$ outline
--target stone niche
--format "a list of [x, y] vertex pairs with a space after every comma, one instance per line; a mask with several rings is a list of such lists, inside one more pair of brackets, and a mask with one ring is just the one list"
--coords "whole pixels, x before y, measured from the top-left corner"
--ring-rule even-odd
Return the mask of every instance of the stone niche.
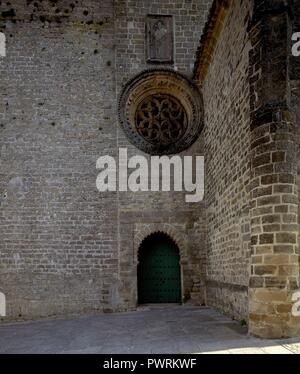
[[151, 69], [138, 75], [128, 82], [120, 96], [119, 105], [119, 119], [121, 126], [131, 143], [141, 150], [146, 153], [155, 155], [164, 154], [173, 154], [181, 152], [191, 146], [199, 136], [203, 127], [203, 103], [201, 94], [197, 86], [191, 81], [183, 75], [168, 69]]
[[149, 15], [146, 19], [146, 30], [147, 62], [152, 63], [174, 63], [174, 34], [173, 17], [166, 15]]

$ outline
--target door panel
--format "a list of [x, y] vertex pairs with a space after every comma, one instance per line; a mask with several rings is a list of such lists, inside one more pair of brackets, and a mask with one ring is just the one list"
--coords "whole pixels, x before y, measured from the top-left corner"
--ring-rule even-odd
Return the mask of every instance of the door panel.
[[178, 248], [168, 236], [159, 234], [156, 234], [146, 239], [140, 249], [139, 254], [138, 279], [138, 289], [139, 303], [180, 303], [181, 299], [181, 290], [180, 269]]

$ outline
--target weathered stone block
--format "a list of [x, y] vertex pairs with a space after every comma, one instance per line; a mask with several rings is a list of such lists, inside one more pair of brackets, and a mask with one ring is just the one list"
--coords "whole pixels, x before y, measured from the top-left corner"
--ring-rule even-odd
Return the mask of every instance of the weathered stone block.
[[257, 275], [265, 276], [266, 275], [276, 275], [277, 271], [277, 267], [276, 266], [266, 265], [255, 265], [254, 268], [254, 274]]
[[259, 243], [262, 244], [272, 244], [274, 241], [274, 234], [262, 234], [260, 235], [259, 236]]
[[284, 243], [286, 244], [290, 243], [295, 244], [297, 238], [296, 233], [281, 232], [281, 233], [275, 233], [276, 243]]

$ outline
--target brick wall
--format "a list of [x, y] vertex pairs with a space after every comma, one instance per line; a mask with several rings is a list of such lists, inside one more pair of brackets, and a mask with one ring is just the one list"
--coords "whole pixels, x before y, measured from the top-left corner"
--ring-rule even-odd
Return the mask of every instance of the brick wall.
[[[300, 57], [289, 56], [290, 67], [289, 74], [291, 89], [291, 103], [292, 107], [295, 112], [296, 131], [295, 132], [296, 138], [296, 142], [297, 164], [297, 175], [298, 195], [298, 199], [300, 199], [300, 144], [300, 89]], [[300, 11], [297, 3], [295, 0], [292, 2], [292, 6], [294, 13], [294, 19], [292, 25], [292, 32], [299, 32], [300, 28]], [[300, 213], [299, 215], [300, 204], [298, 204], [298, 225], [300, 222]], [[300, 239], [300, 235], [298, 235], [298, 242]], [[290, 48], [292, 48], [292, 40], [291, 42]]]
[[249, 318], [249, 332], [260, 337], [277, 338], [299, 335], [299, 319], [292, 314], [292, 294], [299, 290], [299, 280], [298, 217], [299, 201], [296, 180], [299, 158], [297, 152], [299, 132], [296, 125], [299, 119], [299, 86], [298, 61], [290, 56], [291, 33], [299, 23], [297, 2], [290, 2], [291, 9], [287, 7], [285, 2], [278, 0], [258, 1], [238, 2], [215, 1], [213, 9], [219, 10], [212, 13], [210, 26], [215, 22], [218, 26], [206, 28], [195, 71], [195, 75], [203, 87], [206, 115], [206, 126], [204, 132], [206, 163], [206, 207], [208, 231], [207, 242], [207, 303], [218, 307], [238, 318]]
[[205, 196], [208, 229], [207, 256], [207, 301], [208, 305], [216, 306], [237, 319], [247, 319], [248, 312], [247, 295], [249, 276], [250, 240], [249, 193], [248, 191], [250, 174], [249, 156], [250, 152], [250, 106], [248, 76], [249, 56], [249, 40], [247, 30], [251, 8], [251, 1], [233, 2], [224, 19], [217, 21], [222, 23], [222, 30], [217, 40], [215, 49], [210, 58], [211, 62], [203, 84], [203, 91], [205, 107], [205, 125], [204, 134], [206, 163]]
[[[122, 304], [130, 308], [135, 307], [136, 303], [136, 274], [137, 260], [134, 254], [133, 233], [138, 224], [146, 225], [153, 224], [173, 228], [184, 237], [184, 243], [180, 249], [183, 254], [181, 261], [183, 280], [183, 295], [186, 301], [192, 296], [197, 303], [205, 303], [205, 289], [204, 285], [206, 253], [205, 248], [205, 213], [203, 204], [186, 204], [183, 193], [141, 193], [127, 193], [119, 194], [119, 213], [120, 225], [119, 229], [120, 257], [120, 296], [122, 300]], [[145, 21], [147, 14], [155, 14], [172, 15], [174, 23], [174, 64], [162, 66], [176, 70], [191, 77], [196, 52], [203, 27], [207, 18], [211, 0], [201, 1], [194, 0], [188, 1], [171, 0], [167, 1], [127, 0], [117, 1], [115, 12], [116, 22], [118, 26], [116, 32], [116, 88], [118, 94], [129, 79], [146, 69], [160, 67], [160, 65], [146, 63], [145, 49]], [[118, 131], [118, 146], [128, 148], [129, 155], [143, 154], [130, 144], [122, 132]], [[180, 155], [203, 155], [203, 139], [200, 138], [191, 148]]]
[[[7, 57], [0, 60], [0, 78], [1, 165], [0, 188], [1, 193], [0, 226], [0, 287], [7, 297], [7, 314], [11, 317], [35, 317], [60, 313], [81, 312], [102, 309], [111, 304], [116, 291], [114, 281], [118, 276], [117, 218], [118, 214], [116, 195], [112, 194], [100, 197], [95, 184], [97, 173], [94, 163], [101, 153], [116, 152], [116, 130], [114, 60], [114, 21], [113, 2], [109, 0], [99, 1], [50, 1], [36, 2], [17, 0], [9, 6], [2, 1], [0, 8], [0, 25], [7, 38]], [[2, 13], [12, 9], [14, 16], [3, 17]]]
[[118, 96], [128, 80], [145, 69], [158, 67], [145, 62], [145, 19], [148, 14], [172, 15], [175, 29], [174, 64], [166, 66], [192, 77], [193, 66], [200, 37], [212, 0], [159, 1], [133, 0], [87, 0], [41, 1], [17, 0], [12, 3], [0, 1], [0, 31], [5, 33], [7, 41], [7, 57], [0, 59], [0, 145], [1, 159], [0, 182], [0, 291], [6, 294], [9, 318], [29, 318], [59, 314], [122, 310], [137, 307], [137, 254], [140, 243], [147, 235], [157, 231], [164, 231], [176, 242], [180, 249], [184, 299], [217, 307], [238, 320], [249, 319], [251, 334], [267, 337], [294, 336], [299, 329], [299, 319], [291, 317], [291, 295], [299, 286], [299, 176], [299, 128], [299, 61], [291, 57], [286, 43], [292, 30], [299, 31], [298, 1], [289, 2], [296, 16], [292, 20], [284, 2], [280, 0], [215, 1], [213, 10], [220, 7], [215, 34], [209, 35], [209, 53], [201, 56], [205, 66], [198, 78], [203, 92], [205, 109], [205, 127], [198, 141], [181, 155], [206, 155], [205, 203], [186, 204], [183, 193], [99, 193], [96, 189], [96, 159], [107, 154], [117, 157], [119, 147], [127, 147], [129, 156], [140, 154], [128, 141], [119, 127], [117, 119]]
[[[184, 292], [188, 298], [193, 290], [198, 301], [203, 299], [204, 288], [198, 291], [205, 272], [205, 213], [202, 204], [186, 205], [183, 194], [129, 194], [108, 193], [101, 195], [96, 189], [97, 171], [95, 167], [97, 158], [106, 154], [117, 156], [118, 147], [129, 147], [129, 155], [139, 153], [130, 145], [119, 128], [117, 120], [117, 103], [119, 92], [128, 79], [146, 68], [144, 38], [145, 17], [148, 13], [173, 15], [175, 24], [175, 68], [190, 75], [196, 49], [211, 1], [140, 1], [84, 0], [43, 1], [17, 0], [10, 3], [0, 1], [0, 30], [5, 33], [7, 40], [7, 58], [0, 58], [0, 140], [1, 160], [0, 183], [0, 288], [7, 296], [7, 313], [11, 318], [36, 317], [57, 314], [89, 312], [95, 310], [113, 310], [136, 307], [136, 263], [132, 261], [135, 226], [139, 223], [167, 223], [185, 236], [185, 243], [183, 265], [185, 269]], [[188, 152], [201, 154], [201, 140]]]
[[299, 288], [298, 211], [298, 200], [296, 179], [297, 175], [296, 130], [295, 114], [293, 110], [294, 105], [291, 93], [292, 82], [288, 82], [292, 71], [289, 62], [291, 33], [293, 25], [292, 13], [284, 1], [277, 0], [273, 1], [254, 1], [255, 16], [252, 21], [251, 30], [251, 42], [252, 46], [250, 62], [251, 112], [251, 188], [252, 248], [249, 299], [249, 332], [255, 335], [272, 338], [286, 337], [299, 335], [300, 321], [292, 312], [292, 296]]

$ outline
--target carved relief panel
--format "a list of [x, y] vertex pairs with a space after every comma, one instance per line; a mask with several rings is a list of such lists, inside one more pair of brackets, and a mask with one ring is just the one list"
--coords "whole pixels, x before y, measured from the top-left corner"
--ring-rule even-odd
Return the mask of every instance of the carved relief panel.
[[174, 47], [174, 37], [173, 16], [152, 15], [148, 15], [146, 19], [146, 44], [147, 62], [154, 63], [173, 63]]

